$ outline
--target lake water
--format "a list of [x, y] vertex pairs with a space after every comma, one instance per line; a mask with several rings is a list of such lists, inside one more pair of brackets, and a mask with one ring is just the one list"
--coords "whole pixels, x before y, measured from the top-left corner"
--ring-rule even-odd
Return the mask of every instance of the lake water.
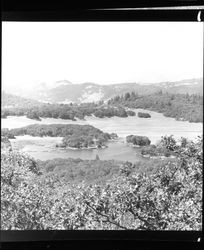
[[56, 143], [58, 143], [63, 139], [60, 137], [42, 137], [44, 138], [36, 137], [32, 137], [27, 135], [25, 136], [19, 136], [14, 139], [10, 140], [12, 145], [13, 149], [20, 149], [22, 152], [27, 153], [36, 159], [45, 160], [57, 158], [77, 158], [95, 160], [97, 154], [101, 160], [113, 159], [117, 160], [134, 162], [140, 158], [142, 158], [137, 149], [129, 146], [121, 140], [114, 142], [107, 142], [108, 148], [100, 149], [87, 149], [83, 150], [77, 149], [64, 149], [55, 147]]
[[202, 135], [202, 123], [192, 123], [181, 121], [177, 121], [173, 118], [169, 118], [164, 116], [160, 113], [138, 109], [134, 112], [147, 112], [151, 114], [151, 118], [139, 118], [136, 116], [124, 118], [116, 117], [108, 118], [86, 117], [85, 121], [81, 120], [73, 121], [60, 119], [46, 118], [42, 118], [42, 121], [37, 121], [29, 119], [25, 117], [9, 117], [5, 119], [1, 119], [2, 124], [2, 128], [16, 128], [26, 126], [32, 124], [83, 124], [81, 125], [89, 124], [105, 132], [112, 133], [112, 132], [117, 133], [121, 140], [118, 142], [108, 142], [108, 148], [102, 149], [77, 150], [63, 149], [59, 149], [55, 148], [55, 144], [62, 140], [59, 138], [46, 138], [48, 137], [41, 138], [24, 136], [19, 137], [15, 140], [11, 140], [14, 147], [16, 148], [20, 147], [22, 151], [26, 152], [35, 158], [43, 160], [58, 158], [68, 158], [95, 159], [97, 153], [101, 160], [113, 159], [122, 160], [127, 160], [133, 162], [139, 157], [136, 148], [129, 147], [124, 141], [125, 137], [130, 134], [141, 135], [145, 135], [150, 139], [152, 144], [154, 144], [160, 140], [161, 136], [168, 135], [174, 135], [175, 138], [185, 137], [194, 141], [198, 135]]

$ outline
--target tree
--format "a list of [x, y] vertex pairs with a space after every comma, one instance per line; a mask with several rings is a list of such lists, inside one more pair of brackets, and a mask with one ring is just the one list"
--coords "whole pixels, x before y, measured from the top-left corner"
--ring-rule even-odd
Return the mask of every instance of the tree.
[[26, 117], [32, 119], [36, 120], [41, 121], [41, 120], [38, 115], [37, 112], [33, 111], [29, 111], [29, 113], [28, 111]]
[[130, 92], [126, 93], [124, 97], [125, 101], [130, 99], [130, 93], [128, 93]]
[[143, 118], [150, 118], [152, 116], [148, 113], [138, 112], [138, 117]]
[[161, 142], [160, 140], [160, 144], [161, 146], [170, 150], [173, 151], [177, 148], [176, 141], [173, 137], [173, 135], [169, 136], [166, 136], [162, 137]]
[[96, 154], [95, 160], [100, 160], [99, 156], [100, 155]]

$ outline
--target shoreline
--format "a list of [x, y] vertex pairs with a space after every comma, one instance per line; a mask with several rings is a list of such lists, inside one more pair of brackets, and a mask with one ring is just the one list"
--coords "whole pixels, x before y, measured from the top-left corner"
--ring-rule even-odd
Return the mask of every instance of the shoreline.
[[[103, 149], [108, 148], [108, 145], [101, 145], [100, 147], [96, 146], [84, 147], [79, 148], [67, 146], [63, 147], [59, 145], [56, 145], [56, 148], [63, 149], [79, 150], [83, 150], [98, 149]], [[116, 142], [120, 141], [119, 138], [117, 139], [111, 139], [107, 141], [107, 143], [110, 142]]]
[[83, 150], [98, 149], [103, 149], [109, 147], [107, 146], [103, 146], [100, 148], [93, 146], [95, 147], [84, 147], [80, 148], [72, 147], [66, 146], [68, 147], [59, 147], [61, 146], [58, 147], [56, 148], [63, 149], [78, 150]]

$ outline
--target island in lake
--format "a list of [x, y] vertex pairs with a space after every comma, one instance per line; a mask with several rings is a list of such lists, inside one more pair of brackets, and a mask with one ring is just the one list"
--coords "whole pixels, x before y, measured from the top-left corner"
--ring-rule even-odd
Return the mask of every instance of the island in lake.
[[148, 113], [138, 112], [138, 117], [143, 118], [151, 118], [151, 115]]
[[105, 142], [118, 139], [117, 133], [105, 133], [99, 129], [96, 128], [90, 125], [68, 124], [54, 124], [46, 125], [32, 124], [34, 125], [29, 125], [21, 128], [17, 128], [8, 130], [9, 129], [2, 129], [2, 135], [7, 137], [13, 139], [17, 136], [28, 135], [41, 137], [45, 136], [50, 137], [63, 137], [62, 143], [56, 145], [56, 147], [69, 148], [77, 149], [102, 148], [107, 147]]

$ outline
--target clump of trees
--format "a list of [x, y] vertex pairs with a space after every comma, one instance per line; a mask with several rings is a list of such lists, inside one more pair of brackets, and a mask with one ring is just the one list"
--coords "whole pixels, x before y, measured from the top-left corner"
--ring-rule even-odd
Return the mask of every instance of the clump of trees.
[[137, 114], [135, 112], [131, 110], [127, 110], [126, 112], [128, 116], [135, 116]]
[[[93, 182], [89, 179], [88, 183], [84, 177], [89, 172], [89, 176], [95, 176], [90, 173], [95, 167], [89, 169], [89, 163], [78, 159], [73, 160], [75, 163], [67, 161], [73, 168], [72, 170], [79, 171], [81, 177], [79, 181], [73, 182], [66, 178], [65, 169], [65, 159], [57, 159], [49, 164], [49, 161], [43, 163], [50, 172], [45, 172], [45, 168], [39, 168], [40, 164], [27, 156], [15, 151], [7, 151], [1, 152], [1, 230], [59, 230], [63, 229], [68, 230], [124, 230], [128, 229], [141, 230], [202, 230], [202, 170], [203, 166], [202, 139], [198, 138], [197, 142], [187, 141], [185, 143], [172, 145], [166, 136], [163, 145], [176, 154], [176, 160], [172, 161], [167, 161], [150, 174], [134, 171], [135, 166], [129, 163], [124, 163], [119, 165], [115, 162], [115, 168], [116, 172], [112, 171], [111, 163], [108, 160], [106, 163], [98, 159], [91, 162], [97, 167], [95, 174], [99, 170], [104, 172], [103, 176], [109, 176], [109, 179], [104, 178], [102, 182]], [[73, 180], [76, 173], [66, 168], [70, 176]], [[81, 164], [81, 169], [73, 166]]]
[[107, 106], [105, 107], [97, 108], [97, 110], [93, 113], [94, 115], [95, 116], [100, 118], [109, 117], [109, 118], [114, 116], [123, 117], [128, 117], [128, 115], [133, 116], [136, 114], [134, 112], [126, 111], [124, 108], [120, 107], [115, 108], [117, 107], [115, 107]]
[[[150, 145], [146, 146], [141, 149], [141, 153], [143, 156], [147, 155], [151, 157], [155, 157], [164, 156], [166, 157], [175, 156], [175, 152], [174, 151], [177, 147], [178, 142], [173, 138], [173, 135], [169, 136], [165, 135], [166, 136], [162, 136], [160, 141], [158, 145]], [[181, 138], [180, 143], [184, 148], [187, 143], [187, 139], [185, 138]]]
[[126, 137], [126, 142], [129, 143], [133, 144], [134, 145], [143, 146], [150, 145], [151, 142], [148, 137], [144, 136], [130, 135]]
[[9, 139], [15, 139], [15, 137], [13, 133], [7, 128], [2, 128], [1, 130], [1, 134], [2, 138], [5, 137]]
[[150, 146], [143, 147], [141, 151], [141, 154], [144, 156], [155, 157], [159, 157], [163, 156], [168, 157], [173, 155], [171, 151], [169, 149], [162, 147], [157, 147], [154, 145], [148, 145]]
[[2, 111], [1, 114], [1, 118], [7, 118], [8, 114], [4, 111]]
[[40, 117], [38, 115], [35, 111], [29, 111], [26, 115], [27, 118], [32, 119], [39, 121], [41, 121]]
[[12, 148], [11, 143], [8, 138], [7, 136], [3, 135], [1, 135], [1, 150], [4, 151], [2, 150], [12, 151]]
[[149, 113], [139, 112], [138, 113], [138, 117], [143, 118], [151, 118], [151, 115]]

